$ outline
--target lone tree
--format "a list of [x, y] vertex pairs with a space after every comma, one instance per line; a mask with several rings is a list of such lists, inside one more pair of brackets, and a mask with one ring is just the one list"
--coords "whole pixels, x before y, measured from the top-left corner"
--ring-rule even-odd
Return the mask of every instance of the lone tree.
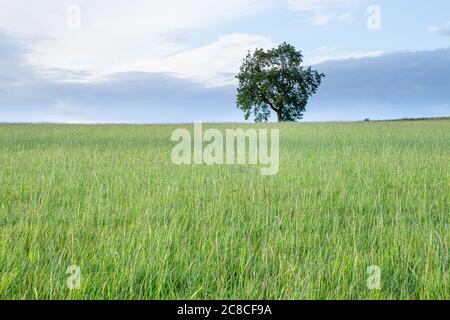
[[272, 110], [277, 114], [279, 122], [301, 120], [309, 98], [316, 93], [321, 83], [322, 79], [325, 75], [317, 72], [309, 67], [305, 68], [301, 66], [303, 59], [301, 52], [296, 50], [291, 44], [283, 43], [279, 47], [266, 51], [262, 49], [258, 49], [253, 53], [249, 52], [242, 65], [239, 73], [236, 78], [239, 80], [237, 99], [237, 107], [243, 111], [246, 121], [253, 114], [256, 122], [268, 121]]

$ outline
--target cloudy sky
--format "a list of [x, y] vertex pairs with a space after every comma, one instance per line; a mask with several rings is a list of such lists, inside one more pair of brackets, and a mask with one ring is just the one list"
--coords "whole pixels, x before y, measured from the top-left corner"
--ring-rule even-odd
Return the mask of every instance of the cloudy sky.
[[246, 52], [258, 48], [270, 48], [286, 40], [303, 51], [306, 65], [312, 65], [327, 76], [318, 94], [311, 100], [305, 117], [306, 121], [351, 120], [450, 115], [450, 2], [446, 0], [266, 0], [129, 0], [0, 0], [0, 122], [127, 122], [136, 123], [211, 121], [243, 121], [242, 113], [235, 107], [235, 75]]

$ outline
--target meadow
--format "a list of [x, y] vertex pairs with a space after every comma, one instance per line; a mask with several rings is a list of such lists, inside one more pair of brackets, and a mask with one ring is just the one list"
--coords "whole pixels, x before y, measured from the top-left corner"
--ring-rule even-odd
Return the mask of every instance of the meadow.
[[[450, 120], [426, 121], [240, 125], [234, 124], [210, 125], [220, 129], [240, 127], [280, 128], [280, 167], [277, 176], [261, 176], [259, 166], [241, 165], [173, 165], [171, 134], [179, 126], [191, 129], [193, 125], [78, 125], [0, 124], [0, 299], [388, 299], [449, 299]], [[67, 267], [78, 265], [81, 271], [80, 289], [70, 290], [67, 286]], [[378, 266], [381, 271], [381, 286], [379, 290], [368, 289], [369, 266]]]

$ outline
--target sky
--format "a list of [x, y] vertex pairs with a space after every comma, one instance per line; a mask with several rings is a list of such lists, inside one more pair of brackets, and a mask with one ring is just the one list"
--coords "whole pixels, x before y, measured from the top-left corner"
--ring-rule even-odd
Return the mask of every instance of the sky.
[[336, 121], [443, 116], [450, 116], [450, 2], [446, 0], [257, 0], [39, 0], [0, 0], [0, 122], [121, 123], [244, 122], [243, 113], [236, 108], [236, 75], [247, 52], [258, 48], [269, 49], [283, 42], [289, 42], [302, 51], [305, 66], [310, 66], [327, 75], [317, 94], [310, 101], [303, 121]]

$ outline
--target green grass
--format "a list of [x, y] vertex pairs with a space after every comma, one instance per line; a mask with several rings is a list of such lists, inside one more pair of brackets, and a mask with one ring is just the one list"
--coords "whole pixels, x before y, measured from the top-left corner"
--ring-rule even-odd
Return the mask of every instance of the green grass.
[[[170, 135], [177, 126], [0, 125], [0, 298], [5, 299], [351, 299], [449, 299], [449, 218], [450, 120], [424, 122], [296, 124], [264, 125], [260, 127], [280, 127], [280, 170], [277, 176], [261, 176], [258, 166], [176, 166], [172, 164]], [[66, 269], [71, 265], [81, 266], [81, 289], [70, 291], [66, 285]], [[367, 268], [377, 264], [382, 270], [381, 290], [369, 290]], [[219, 125], [223, 130], [234, 125]]]

